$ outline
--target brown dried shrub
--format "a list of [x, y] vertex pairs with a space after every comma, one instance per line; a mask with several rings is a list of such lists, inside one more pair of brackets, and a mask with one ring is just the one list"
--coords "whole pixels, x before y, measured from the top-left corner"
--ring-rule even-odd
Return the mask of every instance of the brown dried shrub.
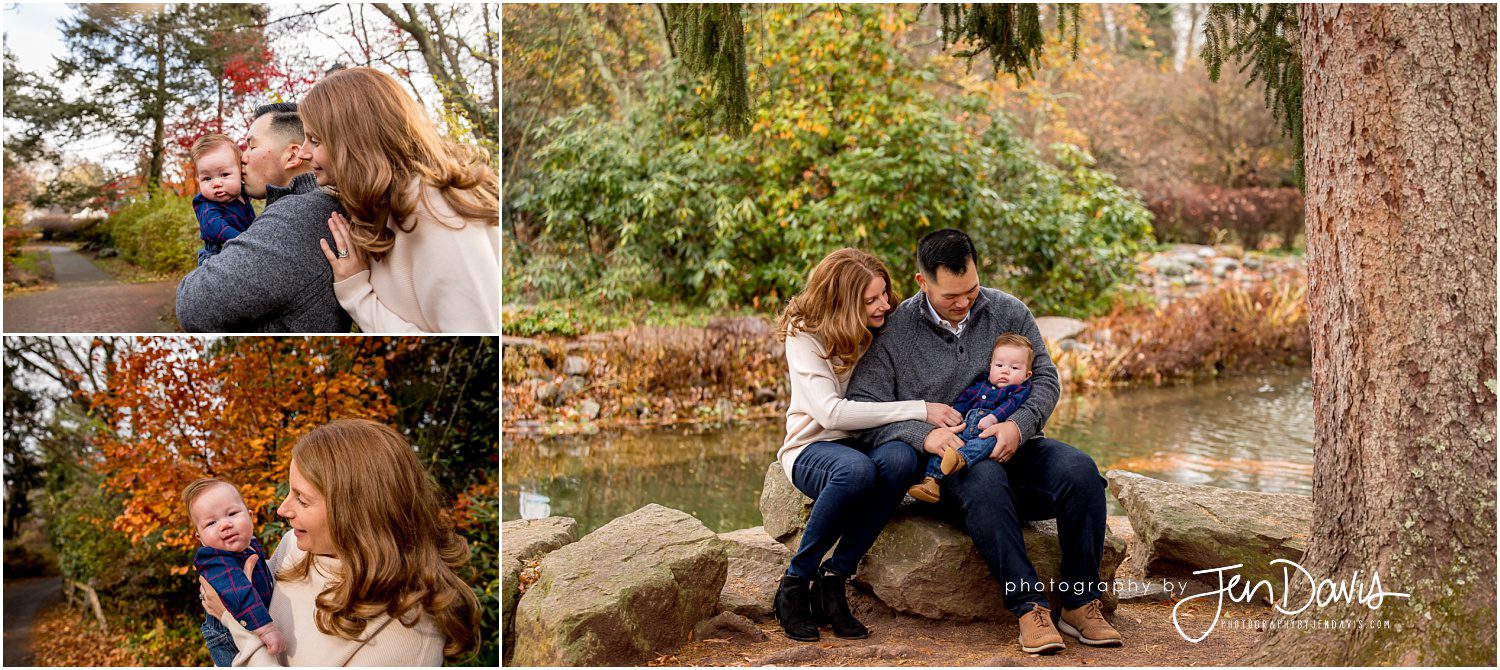
[[1305, 280], [1296, 274], [1245, 287], [1230, 283], [1193, 298], [1175, 301], [1157, 308], [1115, 312], [1090, 324], [1093, 332], [1110, 332], [1110, 344], [1093, 352], [1091, 371], [1083, 376], [1102, 382], [1154, 382], [1253, 369], [1273, 365], [1305, 365], [1310, 359]]
[[1148, 206], [1154, 217], [1153, 226], [1159, 241], [1199, 244], [1219, 243], [1226, 234], [1233, 234], [1247, 249], [1257, 249], [1274, 234], [1284, 249], [1291, 249], [1304, 228], [1304, 202], [1301, 194], [1296, 188], [1226, 188], [1202, 184], [1183, 186], [1159, 186], [1143, 188]]

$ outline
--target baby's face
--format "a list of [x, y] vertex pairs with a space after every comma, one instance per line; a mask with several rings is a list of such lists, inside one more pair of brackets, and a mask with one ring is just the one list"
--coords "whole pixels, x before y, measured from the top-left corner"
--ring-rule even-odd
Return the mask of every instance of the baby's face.
[[989, 379], [990, 383], [998, 387], [1021, 384], [1030, 376], [1027, 358], [1029, 351], [1018, 346], [1011, 346], [1007, 345], [996, 348], [992, 356]]
[[206, 200], [222, 203], [229, 202], [240, 195], [242, 180], [239, 161], [235, 157], [234, 151], [228, 146], [220, 144], [199, 158], [196, 165], [197, 177], [201, 193]]
[[230, 485], [217, 485], [200, 494], [194, 501], [190, 509], [197, 533], [203, 546], [234, 552], [242, 551], [249, 547], [253, 534], [253, 524], [250, 514], [238, 492]]

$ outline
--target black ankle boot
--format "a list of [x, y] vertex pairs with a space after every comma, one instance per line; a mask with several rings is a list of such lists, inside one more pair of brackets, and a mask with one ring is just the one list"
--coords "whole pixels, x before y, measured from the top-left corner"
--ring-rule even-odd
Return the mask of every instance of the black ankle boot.
[[820, 572], [812, 587], [813, 603], [813, 619], [820, 625], [829, 625], [837, 637], [851, 639], [860, 639], [868, 637], [868, 629], [852, 615], [848, 604], [846, 590], [849, 577], [832, 572], [824, 568]]
[[807, 581], [787, 575], [783, 575], [774, 599], [773, 605], [777, 619], [787, 637], [800, 641], [817, 641], [819, 637], [818, 625], [814, 621], [812, 615], [812, 600]]

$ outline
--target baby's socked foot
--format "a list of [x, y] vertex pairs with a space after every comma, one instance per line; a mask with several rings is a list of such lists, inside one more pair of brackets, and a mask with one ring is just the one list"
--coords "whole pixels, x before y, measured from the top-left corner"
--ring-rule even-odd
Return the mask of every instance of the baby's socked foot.
[[925, 502], [932, 503], [936, 503], [939, 501], [940, 489], [938, 482], [934, 477], [926, 476], [922, 482], [909, 488], [907, 493], [915, 499]]
[[945, 447], [941, 462], [940, 470], [945, 475], [951, 474], [964, 468], [968, 464], [963, 455], [956, 449], [949, 447]]

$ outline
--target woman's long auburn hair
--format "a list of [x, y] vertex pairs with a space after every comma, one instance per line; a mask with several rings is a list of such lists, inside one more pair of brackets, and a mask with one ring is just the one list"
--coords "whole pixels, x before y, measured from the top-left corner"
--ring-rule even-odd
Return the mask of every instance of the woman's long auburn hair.
[[872, 254], [853, 248], [843, 248], [830, 253], [813, 270], [803, 291], [792, 298], [780, 317], [776, 336], [780, 342], [799, 331], [817, 335], [826, 346], [826, 358], [832, 362], [835, 374], [841, 375], [852, 368], [873, 341], [864, 304], [864, 292], [873, 278], [882, 278], [886, 284], [885, 295], [892, 311], [900, 300], [884, 263]]
[[[383, 613], [408, 626], [415, 625], [424, 610], [433, 617], [445, 639], [444, 656], [461, 656], [476, 647], [480, 613], [478, 598], [457, 572], [466, 568], [470, 554], [466, 540], [454, 532], [451, 522], [440, 513], [439, 493], [405, 438], [389, 426], [363, 419], [336, 420], [304, 435], [293, 448], [292, 457], [302, 475], [324, 498], [332, 545], [344, 568], [316, 598], [315, 624], [321, 633], [357, 640], [371, 619]], [[281, 571], [276, 578], [296, 581], [306, 578], [316, 557], [309, 552], [301, 561]]]
[[403, 232], [411, 232], [417, 222], [411, 218], [424, 189], [409, 189], [411, 177], [419, 177], [423, 184], [437, 189], [450, 207], [464, 219], [499, 226], [498, 181], [495, 169], [481, 150], [440, 136], [424, 110], [392, 77], [372, 68], [358, 67], [334, 71], [316, 84], [298, 106], [304, 125], [328, 151], [330, 164], [323, 166], [331, 178], [337, 198], [349, 214], [353, 243], [379, 261], [393, 247], [396, 234], [385, 225], [389, 216]]

